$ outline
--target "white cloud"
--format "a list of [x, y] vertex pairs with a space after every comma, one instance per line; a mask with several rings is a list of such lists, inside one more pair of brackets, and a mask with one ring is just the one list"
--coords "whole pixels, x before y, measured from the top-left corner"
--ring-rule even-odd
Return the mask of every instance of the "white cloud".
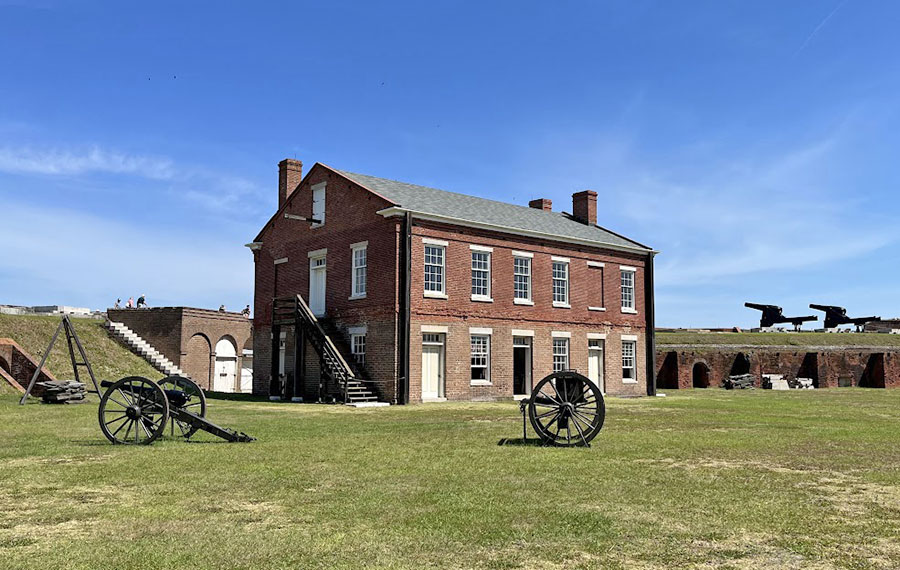
[[259, 199], [263, 194], [263, 188], [249, 179], [199, 166], [184, 166], [167, 157], [142, 154], [130, 154], [97, 146], [64, 148], [44, 148], [0, 146], [0, 172], [15, 174], [54, 176], [70, 176], [84, 178], [99, 174], [108, 174], [138, 177], [166, 184], [161, 189], [177, 200], [185, 200], [215, 214], [231, 214], [240, 218], [258, 214], [261, 206], [269, 203]]
[[825, 265], [872, 252], [899, 239], [891, 223], [872, 223], [873, 213], [861, 207], [860, 189], [849, 190], [834, 186], [829, 175], [840, 166], [842, 152], [851, 144], [852, 126], [845, 120], [830, 135], [790, 147], [744, 148], [735, 154], [728, 153], [713, 143], [699, 144], [672, 152], [662, 161], [653, 162], [638, 158], [638, 138], [630, 134], [616, 138], [554, 140], [542, 159], [555, 165], [552, 177], [569, 170], [568, 178], [533, 181], [526, 185], [557, 189], [557, 208], [571, 209], [568, 192], [594, 187], [600, 194], [598, 219], [600, 223], [659, 249], [657, 284], [661, 287], [689, 285], [769, 272], [798, 270]]
[[130, 154], [107, 150], [96, 146], [78, 149], [14, 147], [0, 147], [0, 171], [19, 174], [64, 175], [78, 175], [94, 173], [131, 174], [155, 180], [170, 180], [175, 174], [175, 169], [172, 161], [167, 158]]
[[141, 228], [124, 221], [106, 219], [74, 210], [47, 210], [8, 202], [4, 207], [4, 223], [0, 225], [0, 240], [11, 254], [6, 256], [0, 276], [5, 302], [74, 304], [99, 308], [111, 305], [117, 297], [146, 293], [152, 305], [166, 304], [216, 307], [222, 302], [233, 308], [252, 301], [253, 258], [237, 236], [218, 236], [162, 227]]

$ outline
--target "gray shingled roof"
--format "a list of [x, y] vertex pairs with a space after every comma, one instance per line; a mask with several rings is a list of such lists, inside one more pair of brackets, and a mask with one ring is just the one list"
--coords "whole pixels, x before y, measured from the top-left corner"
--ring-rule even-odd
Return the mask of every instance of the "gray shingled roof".
[[451, 217], [468, 221], [540, 233], [565, 239], [587, 240], [619, 247], [650, 251], [646, 246], [600, 227], [587, 225], [574, 220], [559, 212], [547, 212], [532, 208], [386, 179], [338, 170], [340, 174], [393, 202], [400, 207], [420, 213]]

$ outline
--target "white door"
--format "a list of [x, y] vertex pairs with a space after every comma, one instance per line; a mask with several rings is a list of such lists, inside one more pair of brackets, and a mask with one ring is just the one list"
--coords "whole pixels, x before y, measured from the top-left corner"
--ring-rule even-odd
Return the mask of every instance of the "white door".
[[243, 393], [252, 393], [253, 373], [253, 359], [252, 354], [247, 354], [247, 350], [243, 356], [240, 380], [240, 391]]
[[326, 257], [310, 258], [310, 276], [309, 283], [310, 287], [309, 298], [309, 307], [316, 316], [321, 316], [325, 314], [326, 267]]
[[603, 351], [602, 340], [598, 341], [589, 341], [588, 372], [588, 378], [598, 386], [602, 393], [605, 393], [603, 362]]
[[443, 347], [434, 345], [423, 345], [422, 350], [422, 398], [440, 398], [441, 357]]
[[216, 363], [212, 390], [220, 392], [234, 392], [236, 373], [236, 350], [234, 344], [227, 338], [220, 339], [216, 346]]

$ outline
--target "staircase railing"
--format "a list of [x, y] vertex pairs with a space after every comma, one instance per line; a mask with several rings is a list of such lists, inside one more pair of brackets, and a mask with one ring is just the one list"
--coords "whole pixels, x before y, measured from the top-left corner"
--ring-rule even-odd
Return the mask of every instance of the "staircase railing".
[[353, 371], [322, 326], [303, 298], [299, 294], [289, 299], [276, 299], [273, 312], [273, 319], [289, 317], [285, 313], [289, 310], [297, 325], [302, 326], [309, 336], [309, 340], [318, 351], [329, 376], [335, 379], [342, 389], [345, 403], [349, 401], [348, 389], [350, 381], [357, 380]]

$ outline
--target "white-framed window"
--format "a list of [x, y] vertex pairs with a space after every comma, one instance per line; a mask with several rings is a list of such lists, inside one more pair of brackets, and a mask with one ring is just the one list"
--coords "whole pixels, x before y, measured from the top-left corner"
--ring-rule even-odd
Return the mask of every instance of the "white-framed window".
[[445, 246], [432, 245], [426, 244], [424, 248], [425, 294], [432, 293], [443, 295], [445, 292], [445, 256], [446, 250]]
[[366, 334], [351, 334], [351, 351], [354, 359], [357, 364], [361, 365], [365, 365], [366, 343]]
[[552, 341], [553, 371], [558, 372], [569, 369], [569, 338], [553, 338]]
[[514, 256], [514, 301], [521, 301], [530, 302], [532, 299], [532, 260], [530, 257], [518, 256]]
[[487, 251], [472, 250], [471, 255], [471, 295], [473, 300], [491, 300], [491, 253]]
[[561, 307], [569, 307], [569, 261], [554, 260], [552, 263], [552, 275], [553, 305]]
[[636, 341], [632, 340], [623, 340], [622, 345], [622, 367], [623, 371], [622, 375], [623, 381], [636, 381], [635, 368]]
[[490, 382], [490, 335], [470, 334], [471, 348], [471, 380], [474, 382]]
[[367, 242], [351, 245], [352, 266], [351, 273], [351, 298], [365, 298], [367, 291]]
[[621, 267], [621, 307], [623, 312], [635, 312], [635, 268]]
[[325, 194], [326, 184], [325, 182], [312, 186], [312, 218], [319, 221], [311, 226], [313, 227], [318, 227], [325, 224]]

